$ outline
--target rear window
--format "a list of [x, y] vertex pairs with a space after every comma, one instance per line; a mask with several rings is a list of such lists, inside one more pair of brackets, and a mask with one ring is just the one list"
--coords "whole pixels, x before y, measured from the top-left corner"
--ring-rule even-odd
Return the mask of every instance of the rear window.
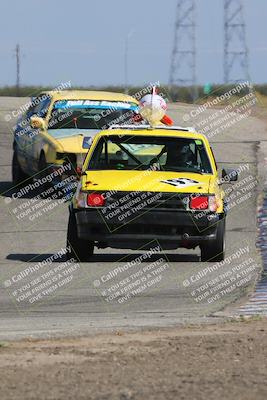
[[158, 170], [185, 172], [212, 173], [211, 164], [204, 144], [202, 140], [161, 136], [149, 136], [111, 135], [100, 138], [95, 148], [88, 165], [88, 169], [99, 170], [133, 170], [137, 169], [144, 170], [151, 168]]

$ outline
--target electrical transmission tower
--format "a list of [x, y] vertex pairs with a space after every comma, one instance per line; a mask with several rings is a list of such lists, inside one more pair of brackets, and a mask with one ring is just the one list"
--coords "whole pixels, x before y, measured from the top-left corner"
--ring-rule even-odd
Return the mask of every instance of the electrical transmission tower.
[[171, 66], [169, 84], [174, 85], [186, 86], [188, 85], [192, 87], [192, 99], [196, 100], [197, 95], [196, 90], [196, 51], [195, 30], [196, 26], [195, 19], [195, 12], [196, 8], [195, 4], [195, 0], [178, 0], [177, 4], [175, 28], [174, 43], [171, 60]]
[[17, 44], [15, 49], [16, 65], [16, 83], [17, 95], [19, 95], [20, 89], [20, 46], [21, 45]]
[[227, 83], [246, 81], [250, 80], [249, 74], [248, 51], [246, 40], [246, 27], [243, 10], [243, 0], [224, 0], [224, 82]]

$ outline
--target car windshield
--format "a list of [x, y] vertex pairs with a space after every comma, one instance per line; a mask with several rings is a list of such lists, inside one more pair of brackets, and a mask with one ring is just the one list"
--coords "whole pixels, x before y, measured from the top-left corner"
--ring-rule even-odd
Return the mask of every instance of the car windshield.
[[99, 101], [83, 100], [66, 100], [62, 101], [55, 101], [48, 125], [49, 130], [58, 129], [108, 129], [111, 125], [118, 124], [132, 123], [132, 120], [138, 111], [138, 107], [135, 103], [127, 102]]
[[158, 170], [183, 172], [212, 173], [211, 166], [204, 143], [199, 139], [193, 139], [162, 136], [149, 136], [112, 135], [100, 137], [89, 162], [88, 169], [97, 170], [132, 170], [139, 169], [143, 170], [151, 168]]

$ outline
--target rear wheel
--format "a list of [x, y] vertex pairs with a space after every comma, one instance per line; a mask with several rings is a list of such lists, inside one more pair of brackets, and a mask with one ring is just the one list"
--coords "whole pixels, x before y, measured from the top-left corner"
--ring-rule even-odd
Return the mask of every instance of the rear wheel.
[[205, 244], [201, 245], [201, 261], [209, 261], [214, 262], [223, 261], [225, 256], [225, 218], [224, 218], [218, 222], [217, 226], [217, 230], [216, 239], [209, 242]]
[[69, 259], [73, 258], [79, 261], [88, 261], [92, 256], [94, 252], [94, 242], [92, 241], [82, 239], [78, 238], [77, 229], [77, 224], [75, 216], [73, 212], [70, 212], [68, 225], [67, 238], [67, 258]]
[[17, 185], [20, 184], [28, 178], [28, 177], [23, 171], [19, 163], [16, 149], [14, 149], [14, 151], [12, 161], [12, 179], [13, 183]]

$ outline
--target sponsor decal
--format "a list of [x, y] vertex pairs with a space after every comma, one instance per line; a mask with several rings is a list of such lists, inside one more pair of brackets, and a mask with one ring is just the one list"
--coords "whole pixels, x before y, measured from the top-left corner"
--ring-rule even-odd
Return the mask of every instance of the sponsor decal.
[[175, 179], [171, 179], [160, 181], [163, 183], [164, 183], [180, 188], [182, 187], [183, 188], [196, 185], [201, 183], [198, 181], [187, 178], [173, 178]]

